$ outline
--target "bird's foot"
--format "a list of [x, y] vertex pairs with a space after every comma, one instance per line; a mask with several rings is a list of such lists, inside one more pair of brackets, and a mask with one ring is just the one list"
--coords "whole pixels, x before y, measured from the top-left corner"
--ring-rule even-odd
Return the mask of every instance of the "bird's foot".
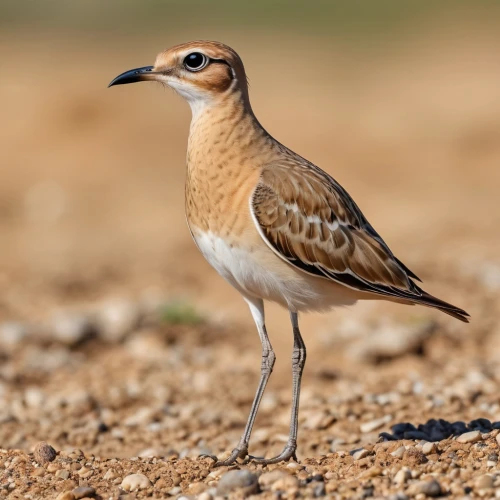
[[[232, 465], [236, 463], [243, 465], [249, 462], [248, 449], [248, 445], [243, 445], [235, 448], [227, 458], [223, 460], [219, 460], [215, 455], [202, 455], [199, 457], [207, 458], [211, 458], [214, 462], [213, 467], [228, 466]], [[243, 461], [238, 461], [239, 458]]]
[[249, 456], [247, 462], [265, 465], [274, 464], [284, 461], [288, 461], [292, 459], [297, 462], [296, 450], [297, 446], [295, 442], [294, 444], [287, 444], [283, 450], [280, 454], [274, 457], [268, 459], [260, 457]]

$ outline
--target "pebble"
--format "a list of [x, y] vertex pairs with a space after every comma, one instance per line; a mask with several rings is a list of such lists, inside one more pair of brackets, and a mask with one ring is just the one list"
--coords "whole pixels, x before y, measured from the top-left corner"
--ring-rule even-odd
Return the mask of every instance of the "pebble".
[[52, 319], [49, 331], [52, 337], [57, 341], [69, 346], [73, 346], [81, 342], [92, 334], [93, 330], [93, 326], [88, 318], [82, 314], [76, 313], [65, 312], [56, 314]]
[[288, 474], [281, 469], [276, 469], [269, 472], [265, 472], [259, 477], [258, 482], [262, 488], [268, 488], [274, 483], [286, 475]]
[[394, 478], [394, 482], [397, 486], [401, 486], [405, 484], [407, 480], [411, 478], [411, 472], [407, 469], [400, 469], [396, 474]]
[[360, 431], [363, 433], [368, 433], [373, 431], [381, 427], [385, 424], [386, 424], [392, 420], [392, 417], [389, 415], [384, 416], [384, 417], [367, 422], [362, 423], [360, 426]]
[[76, 488], [72, 491], [72, 492], [76, 500], [86, 498], [91, 498], [95, 497], [96, 493], [96, 491], [93, 487], [85, 486], [81, 486]]
[[203, 492], [197, 496], [197, 500], [211, 500], [214, 498], [213, 496], [210, 492], [206, 491]]
[[13, 322], [6, 322], [1, 324], [0, 325], [0, 344], [5, 347], [14, 347], [17, 345], [21, 344], [24, 339], [28, 336], [30, 330], [26, 326], [21, 323]]
[[256, 493], [259, 485], [257, 475], [248, 470], [244, 469], [242, 470], [232, 470], [225, 473], [221, 478], [217, 487], [217, 495], [224, 496], [237, 489], [241, 489], [243, 494], [246, 496]]
[[362, 449], [354, 450], [354, 452], [352, 454], [353, 459], [355, 460], [359, 460], [364, 458], [368, 456], [370, 452], [367, 450], [363, 448]]
[[400, 446], [400, 447], [395, 450], [395, 451], [391, 453], [391, 455], [397, 458], [402, 458], [406, 450], [405, 446]]
[[425, 442], [422, 447], [422, 451], [425, 455], [429, 455], [435, 453], [436, 453], [436, 446], [434, 443], [430, 442]]
[[123, 490], [128, 491], [132, 491], [145, 489], [153, 485], [151, 482], [144, 474], [137, 473], [135, 474], [131, 474], [125, 477], [122, 481], [120, 486]]
[[65, 480], [69, 478], [70, 473], [68, 470], [64, 469], [59, 469], [55, 474], [55, 476], [61, 479]]
[[124, 299], [115, 299], [107, 302], [103, 305], [97, 316], [97, 325], [100, 337], [109, 342], [118, 342], [122, 340], [138, 325], [140, 317], [140, 311], [136, 304]]
[[36, 477], [43, 477], [45, 474], [45, 469], [42, 467], [37, 467], [33, 469], [32, 475]]
[[34, 448], [34, 458], [39, 464], [43, 464], [54, 461], [57, 455], [56, 450], [50, 445], [43, 441], [36, 444]]
[[286, 464], [287, 469], [295, 470], [299, 471], [305, 469], [305, 466], [296, 462], [291, 461]]
[[463, 443], [471, 443], [476, 442], [482, 439], [480, 431], [476, 430], [477, 431], [471, 431], [460, 435], [457, 439], [458, 442]]
[[438, 497], [442, 495], [442, 489], [440, 484], [437, 480], [433, 479], [431, 480], [425, 480], [411, 485], [408, 489], [408, 494], [411, 496], [416, 496], [420, 494], [424, 495], [428, 497]]
[[116, 474], [113, 469], [110, 469], [104, 474], [103, 479], [106, 480], [111, 480], [116, 478]]
[[491, 475], [487, 474], [481, 476], [477, 478], [474, 484], [476, 489], [480, 490], [493, 488], [494, 483], [493, 478]]
[[382, 474], [382, 469], [376, 466], [374, 466], [362, 473], [360, 477], [363, 479], [367, 479], [379, 476]]
[[499, 434], [496, 436], [496, 440], [499, 447], [500, 447], [500, 434]]
[[63, 491], [65, 492], [61, 492], [56, 498], [56, 500], [75, 500], [75, 496], [74, 496], [73, 492], [69, 491]]
[[271, 486], [271, 491], [283, 491], [291, 494], [291, 490], [297, 490], [299, 486], [299, 481], [296, 476], [286, 474], [274, 482]]

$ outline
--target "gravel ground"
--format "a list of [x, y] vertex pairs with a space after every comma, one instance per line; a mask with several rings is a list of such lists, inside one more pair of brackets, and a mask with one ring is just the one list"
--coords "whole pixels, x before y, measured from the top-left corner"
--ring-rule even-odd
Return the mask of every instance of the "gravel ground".
[[[500, 403], [500, 369], [493, 356], [480, 358], [481, 349], [466, 347], [460, 333], [463, 326], [445, 318], [440, 322], [385, 323], [371, 332], [358, 317], [356, 324], [365, 334], [353, 339], [346, 334], [354, 327], [352, 315], [346, 314], [334, 343], [327, 361], [318, 347], [309, 355], [314, 361], [306, 370], [300, 417], [299, 462], [264, 467], [251, 464], [212, 469], [212, 460], [198, 456], [213, 453], [223, 456], [236, 442], [243, 427], [258, 376], [258, 351], [252, 331], [234, 337], [235, 326], [203, 318], [184, 305], [176, 304], [154, 308], [149, 302], [114, 301], [90, 308], [51, 315], [45, 324], [3, 323], [1, 341], [4, 354], [0, 372], [0, 444], [0, 496], [12, 498], [163, 498], [167, 496], [207, 499], [219, 497], [306, 498], [332, 495], [336, 498], [355, 498], [494, 497], [500, 490]], [[266, 393], [251, 443], [251, 453], [268, 456], [280, 449], [286, 440], [290, 392], [287, 375], [278, 373], [278, 380]]]

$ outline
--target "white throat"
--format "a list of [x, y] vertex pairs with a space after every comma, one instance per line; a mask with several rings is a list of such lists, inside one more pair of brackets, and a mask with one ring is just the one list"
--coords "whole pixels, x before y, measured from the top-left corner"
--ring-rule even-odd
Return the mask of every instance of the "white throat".
[[196, 122], [201, 115], [209, 108], [213, 105], [213, 100], [208, 92], [201, 91], [198, 89], [185, 83], [181, 84], [176, 81], [169, 81], [168, 85], [184, 98], [190, 105], [192, 113], [192, 123]]

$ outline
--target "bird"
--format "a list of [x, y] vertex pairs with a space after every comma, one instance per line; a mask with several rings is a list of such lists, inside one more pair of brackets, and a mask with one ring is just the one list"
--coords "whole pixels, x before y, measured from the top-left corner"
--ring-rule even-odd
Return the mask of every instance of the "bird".
[[[214, 466], [253, 462], [266, 465], [296, 459], [299, 403], [302, 374], [306, 359], [306, 347], [299, 329], [298, 314], [310, 311], [326, 311], [337, 306], [350, 306], [361, 300], [381, 299], [411, 305], [417, 304], [437, 309], [466, 323], [470, 316], [462, 309], [429, 294], [416, 283], [422, 281], [396, 257], [345, 189], [330, 175], [276, 140], [259, 122], [250, 104], [248, 82], [242, 59], [231, 47], [217, 41], [192, 41], [169, 48], [158, 55], [153, 66], [146, 66], [124, 72], [111, 81], [108, 87], [146, 81], [157, 81], [174, 90], [188, 102], [192, 112], [186, 158], [185, 208], [189, 230], [198, 248], [212, 267], [240, 293], [249, 306], [262, 346], [260, 379], [244, 431], [236, 447], [221, 460], [214, 456]], [[264, 301], [275, 302], [288, 309], [293, 333], [292, 366], [292, 395], [289, 438], [282, 452], [271, 458], [249, 456], [249, 443], [257, 412], [276, 359], [265, 325]]]

